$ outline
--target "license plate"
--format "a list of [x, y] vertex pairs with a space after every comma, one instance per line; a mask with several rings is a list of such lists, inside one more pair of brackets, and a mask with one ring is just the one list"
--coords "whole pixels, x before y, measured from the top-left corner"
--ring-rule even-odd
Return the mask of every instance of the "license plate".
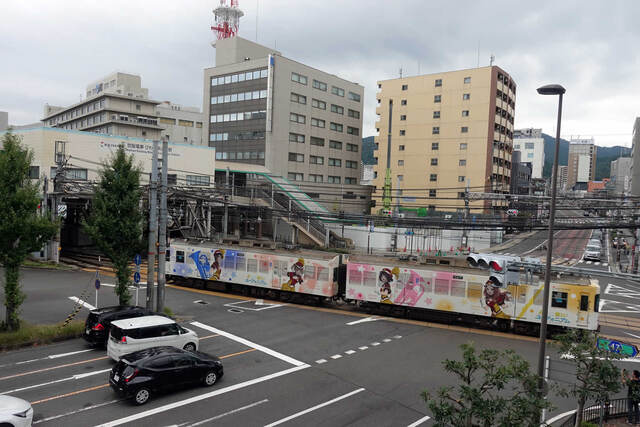
[[116, 373], [113, 378], [114, 382], [118, 382], [119, 378], [119, 377]]
[[90, 334], [90, 330], [88, 327], [86, 330], [86, 334], [89, 335]]

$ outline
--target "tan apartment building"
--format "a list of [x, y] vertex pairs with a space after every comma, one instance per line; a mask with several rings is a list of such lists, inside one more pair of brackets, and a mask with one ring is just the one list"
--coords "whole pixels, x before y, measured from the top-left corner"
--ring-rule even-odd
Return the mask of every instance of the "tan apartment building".
[[597, 149], [593, 138], [585, 139], [570, 139], [568, 157], [567, 179], [566, 190], [587, 190], [588, 182], [595, 179]]
[[567, 187], [568, 171], [568, 166], [564, 165], [558, 165], [557, 176], [557, 190], [560, 191], [566, 191]]
[[[374, 174], [378, 206], [382, 199], [386, 169], [390, 169], [394, 197], [400, 196], [399, 205], [426, 207], [446, 211], [462, 210], [465, 206], [464, 194], [466, 185], [473, 192], [509, 193], [511, 176], [511, 155], [513, 148], [513, 127], [516, 91], [516, 84], [508, 73], [496, 66], [485, 67], [379, 81], [376, 112], [378, 116], [374, 155], [377, 159]], [[503, 202], [476, 201], [469, 204], [472, 211], [488, 210], [492, 206], [503, 206]]]

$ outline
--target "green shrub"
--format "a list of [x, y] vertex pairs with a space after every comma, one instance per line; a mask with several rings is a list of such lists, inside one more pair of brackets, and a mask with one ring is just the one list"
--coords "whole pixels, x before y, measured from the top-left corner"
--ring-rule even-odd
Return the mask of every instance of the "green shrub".
[[8, 331], [4, 330], [0, 331], [0, 350], [6, 350], [33, 345], [40, 345], [68, 339], [76, 338], [82, 335], [84, 327], [84, 322], [80, 321], [74, 321], [63, 327], [61, 323], [57, 324], [39, 325], [33, 325], [23, 322], [17, 331]]

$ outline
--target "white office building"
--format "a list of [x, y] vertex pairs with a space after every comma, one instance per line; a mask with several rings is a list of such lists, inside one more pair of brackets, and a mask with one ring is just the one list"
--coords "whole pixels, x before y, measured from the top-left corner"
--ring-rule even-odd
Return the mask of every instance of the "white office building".
[[521, 151], [521, 163], [530, 163], [532, 172], [531, 173], [531, 179], [538, 179], [542, 177], [545, 159], [544, 148], [544, 140], [542, 137], [542, 129], [526, 128], [528, 129], [516, 129], [514, 132], [514, 138], [513, 142], [514, 146], [514, 151]]

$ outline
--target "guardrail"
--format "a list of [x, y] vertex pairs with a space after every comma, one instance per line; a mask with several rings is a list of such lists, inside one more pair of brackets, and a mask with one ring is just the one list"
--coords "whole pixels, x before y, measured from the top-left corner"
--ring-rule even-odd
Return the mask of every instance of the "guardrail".
[[[626, 417], [628, 413], [628, 406], [627, 398], [621, 398], [617, 399], [611, 399], [603, 405], [596, 405], [583, 409], [583, 422], [599, 422], [600, 418], [604, 421]], [[564, 419], [552, 424], [553, 427], [574, 427], [576, 419], [576, 414], [575, 412]]]

